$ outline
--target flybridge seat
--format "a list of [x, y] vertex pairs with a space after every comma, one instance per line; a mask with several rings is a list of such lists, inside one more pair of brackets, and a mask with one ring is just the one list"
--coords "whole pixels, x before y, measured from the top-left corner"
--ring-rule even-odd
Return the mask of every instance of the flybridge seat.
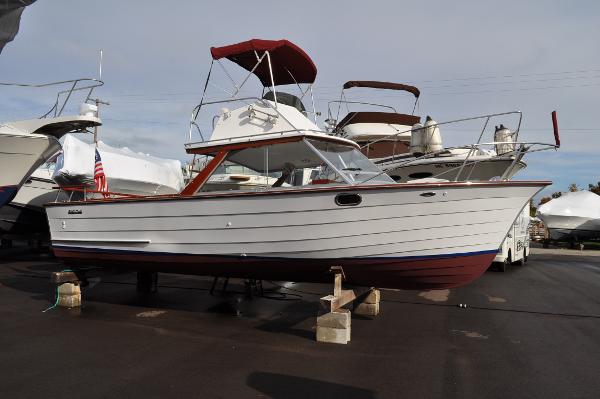
[[[304, 105], [300, 99], [296, 96], [288, 93], [282, 92], [277, 92], [277, 101], [278, 103], [287, 105], [295, 108], [299, 111], [306, 115], [306, 110]], [[270, 91], [263, 95], [263, 99], [269, 100], [274, 102], [275, 100], [274, 92]]]

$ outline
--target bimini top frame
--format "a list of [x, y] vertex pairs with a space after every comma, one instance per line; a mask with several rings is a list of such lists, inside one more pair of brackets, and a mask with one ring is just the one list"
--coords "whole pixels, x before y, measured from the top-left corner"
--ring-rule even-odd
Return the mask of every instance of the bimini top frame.
[[[260, 81], [263, 86], [263, 96], [265, 88], [270, 88], [273, 94], [273, 98], [276, 108], [278, 104], [276, 86], [294, 84], [298, 86], [301, 94], [300, 99], [310, 92], [313, 114], [316, 122], [316, 111], [312, 89], [312, 85], [316, 79], [317, 69], [310, 57], [298, 46], [287, 40], [270, 40], [252, 39], [244, 42], [220, 47], [211, 47], [212, 61], [204, 87], [200, 103], [193, 109], [190, 121], [189, 132], [189, 141], [192, 141], [192, 132], [195, 126], [203, 140], [205, 139], [196, 121], [203, 105], [212, 104], [217, 102], [205, 102], [206, 93], [214, 65], [216, 61], [229, 79], [233, 85], [234, 90], [230, 92], [222, 89], [229, 97], [227, 101], [243, 100], [236, 97], [251, 75], [255, 75]], [[249, 72], [244, 79], [238, 84], [228, 72], [221, 62], [223, 58], [229, 59]], [[299, 84], [307, 84], [308, 88], [304, 89]]]

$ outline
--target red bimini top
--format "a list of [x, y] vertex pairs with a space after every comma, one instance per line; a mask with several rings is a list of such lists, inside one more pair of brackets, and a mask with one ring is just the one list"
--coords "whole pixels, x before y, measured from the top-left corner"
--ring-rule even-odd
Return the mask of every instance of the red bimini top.
[[[317, 69], [310, 57], [299, 47], [287, 40], [268, 40], [252, 39], [247, 41], [222, 47], [211, 47], [211, 54], [214, 60], [226, 58], [251, 72], [259, 60], [267, 50], [269, 53], [273, 74], [274, 85], [282, 85], [300, 83], [312, 83], [316, 80]], [[266, 56], [254, 71], [254, 73], [265, 87], [271, 86], [271, 77]]]

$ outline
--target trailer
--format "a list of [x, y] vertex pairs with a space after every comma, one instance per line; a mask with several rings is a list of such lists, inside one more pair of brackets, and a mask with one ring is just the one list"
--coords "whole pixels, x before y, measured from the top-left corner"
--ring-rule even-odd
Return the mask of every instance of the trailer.
[[527, 261], [529, 254], [529, 246], [530, 242], [529, 227], [530, 223], [529, 206], [525, 206], [513, 225], [499, 248], [498, 253], [492, 262], [500, 272], [505, 272], [509, 265], [517, 263], [523, 266]]

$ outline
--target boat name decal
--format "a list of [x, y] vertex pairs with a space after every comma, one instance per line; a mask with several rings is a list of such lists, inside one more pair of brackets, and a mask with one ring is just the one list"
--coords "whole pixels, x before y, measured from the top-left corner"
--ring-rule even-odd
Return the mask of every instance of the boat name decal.
[[461, 163], [447, 163], [443, 164], [434, 164], [435, 168], [444, 168], [455, 167], [459, 167], [463, 164]]
[[68, 209], [68, 214], [71, 215], [80, 215], [82, 214], [82, 210], [80, 209], [70, 209], [69, 211]]

